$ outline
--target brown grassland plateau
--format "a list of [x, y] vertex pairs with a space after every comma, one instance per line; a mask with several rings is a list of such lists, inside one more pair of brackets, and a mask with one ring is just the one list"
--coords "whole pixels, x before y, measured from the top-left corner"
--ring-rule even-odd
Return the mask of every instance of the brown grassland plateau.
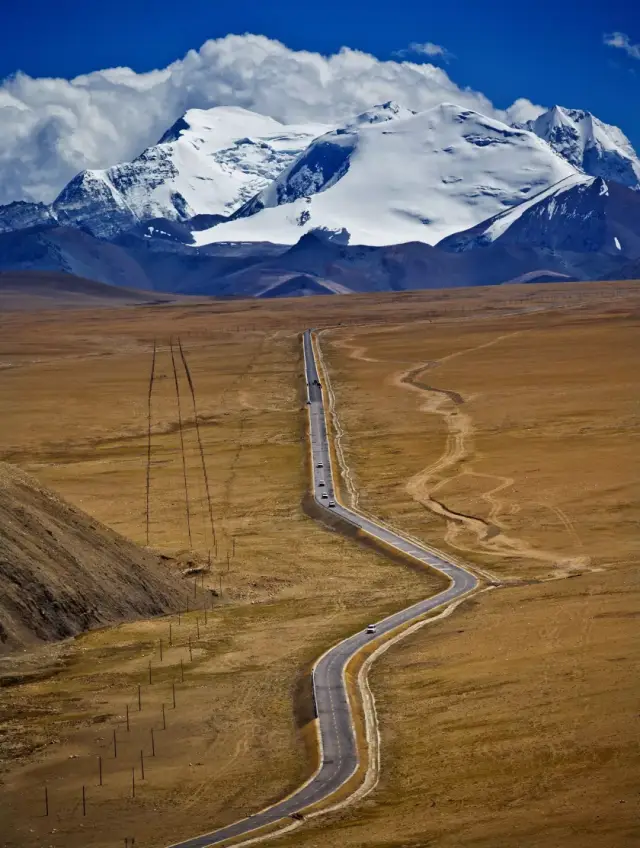
[[[383, 614], [439, 590], [437, 576], [412, 570], [329, 530], [308, 517], [300, 506], [307, 482], [300, 330], [315, 325], [335, 394], [339, 454], [346, 470], [343, 491], [363, 509], [479, 568], [498, 586], [463, 604], [452, 617], [426, 626], [384, 655], [371, 674], [383, 739], [380, 783], [364, 801], [299, 829], [273, 844], [308, 846], [536, 845], [631, 845], [638, 836], [637, 684], [632, 674], [637, 627], [638, 451], [638, 288], [627, 282], [422, 292], [270, 302], [240, 301], [13, 314], [0, 317], [1, 460], [19, 466], [86, 513], [142, 546], [146, 543], [147, 393], [154, 340], [157, 346], [151, 421], [149, 546], [183, 564], [190, 577], [176, 576], [176, 593], [194, 587], [193, 612], [125, 624], [2, 660], [0, 664], [0, 830], [3, 846], [111, 846], [135, 835], [137, 845], [161, 846], [236, 819], [292, 790], [315, 766], [307, 672], [316, 656], [340, 638]], [[181, 338], [193, 379], [215, 527], [214, 543], [188, 385], [178, 357], [184, 467], [169, 338]], [[189, 526], [185, 508], [185, 466], [189, 493]], [[102, 757], [104, 786], [98, 786], [98, 756]], [[44, 816], [44, 785], [48, 790], [49, 816]]]

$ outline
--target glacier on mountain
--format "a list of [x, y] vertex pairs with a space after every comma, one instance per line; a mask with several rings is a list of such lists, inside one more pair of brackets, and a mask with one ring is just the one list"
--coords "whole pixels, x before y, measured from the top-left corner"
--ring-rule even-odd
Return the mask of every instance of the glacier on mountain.
[[227, 216], [276, 177], [315, 137], [329, 129], [323, 125], [286, 126], [275, 120], [237, 107], [217, 107], [207, 110], [190, 110], [165, 133], [158, 144], [146, 149], [135, 160], [101, 171], [85, 171], [75, 177], [52, 204], [55, 215], [60, 222], [73, 222], [106, 239], [139, 221], [163, 217], [172, 220], [185, 220], [196, 215], [214, 215]]
[[318, 227], [349, 230], [352, 244], [384, 245], [412, 241], [434, 244], [445, 236], [474, 225], [577, 172], [575, 168], [533, 133], [515, 128], [452, 104], [444, 104], [425, 112], [398, 116], [388, 122], [353, 123], [317, 138], [273, 182], [233, 215], [233, 220], [196, 234], [196, 243], [265, 241], [293, 245], [305, 232]]
[[[391, 101], [375, 106], [337, 126], [316, 125], [286, 126], [274, 119], [233, 107], [188, 111], [132, 162], [82, 172], [71, 180], [51, 206], [17, 201], [0, 208], [0, 268], [62, 269], [119, 284], [129, 278], [142, 286], [225, 294], [292, 293], [300, 286], [308, 293], [335, 283], [357, 290], [498, 283], [506, 280], [587, 279], [612, 274], [634, 275], [640, 251], [640, 161], [623, 133], [586, 112], [555, 107], [524, 126], [510, 126], [450, 103], [418, 114]], [[291, 284], [286, 269], [317, 278]]]
[[165, 133], [157, 144], [146, 149], [132, 162], [119, 164], [104, 170], [87, 170], [76, 175], [64, 188], [51, 205], [21, 203], [0, 207], [0, 233], [36, 225], [58, 223], [82, 228], [99, 237], [108, 239], [140, 222], [155, 218], [183, 221], [198, 215], [226, 217], [272, 181], [315, 138], [332, 128], [322, 124], [307, 124], [303, 126], [287, 126], [274, 119], [237, 107], [215, 107], [207, 110], [191, 109]]

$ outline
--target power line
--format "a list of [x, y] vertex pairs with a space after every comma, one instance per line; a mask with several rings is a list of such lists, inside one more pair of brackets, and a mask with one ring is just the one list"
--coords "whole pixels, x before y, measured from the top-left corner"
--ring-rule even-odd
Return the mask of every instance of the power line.
[[185, 496], [185, 502], [189, 547], [192, 548], [192, 541], [190, 517], [190, 509], [188, 488], [187, 471], [184, 442], [180, 392], [179, 383], [175, 361], [173, 342], [170, 337], [170, 349], [177, 403], [178, 421], [181, 450], [183, 473]]
[[152, 393], [155, 374], [156, 356], [156, 341], [154, 338], [151, 370], [149, 384], [148, 393], [147, 416], [148, 420], [147, 435], [147, 458], [146, 481], [146, 544], [149, 545], [149, 523], [150, 517], [149, 513], [150, 507], [150, 482], [151, 460], [151, 413]]
[[214, 519], [207, 471], [203, 446], [199, 427], [196, 398], [195, 390], [190, 371], [182, 346], [180, 337], [178, 343], [179, 350], [189, 385], [192, 401], [196, 434], [199, 448], [205, 486], [212, 536], [213, 546], [217, 551], [217, 546]]

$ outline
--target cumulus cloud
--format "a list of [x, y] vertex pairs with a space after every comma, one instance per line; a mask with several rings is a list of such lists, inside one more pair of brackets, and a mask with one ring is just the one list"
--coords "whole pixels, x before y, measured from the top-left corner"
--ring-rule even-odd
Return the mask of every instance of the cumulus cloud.
[[629, 57], [640, 60], [640, 44], [636, 44], [632, 43], [630, 38], [627, 34], [620, 32], [614, 32], [609, 34], [605, 34], [603, 38], [605, 45], [614, 48], [622, 49]]
[[546, 107], [541, 106], [534, 104], [526, 98], [519, 98], [506, 110], [507, 122], [514, 124], [522, 124], [530, 120], [534, 120], [546, 111]]
[[336, 122], [384, 101], [395, 100], [413, 110], [424, 110], [445, 101], [455, 102], [493, 117], [508, 119], [507, 113], [497, 110], [483, 94], [455, 84], [442, 69], [427, 63], [385, 61], [348, 47], [331, 56], [291, 50], [279, 42], [257, 35], [230, 36], [209, 41], [166, 68], [139, 74], [128, 68], [102, 70], [69, 80], [37, 78], [18, 73], [0, 84], [0, 203], [20, 199], [51, 201], [68, 180], [84, 168], [101, 168], [132, 159], [156, 140], [188, 108], [208, 108], [218, 105], [237, 105], [288, 122], [321, 121]]
[[420, 42], [412, 42], [405, 48], [399, 51], [395, 51], [394, 55], [399, 58], [406, 58], [412, 56], [423, 56], [432, 59], [439, 59], [443, 61], [449, 61], [454, 55], [444, 47], [440, 45], [430, 42], [418, 43]]

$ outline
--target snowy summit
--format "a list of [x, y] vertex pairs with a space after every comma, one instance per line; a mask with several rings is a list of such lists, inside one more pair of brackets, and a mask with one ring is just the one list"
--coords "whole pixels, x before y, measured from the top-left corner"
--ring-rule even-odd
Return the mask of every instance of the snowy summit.
[[619, 128], [604, 123], [589, 112], [555, 106], [534, 120], [521, 125], [546, 141], [565, 159], [588, 175], [614, 181], [633, 189], [640, 189], [640, 162], [629, 140]]
[[349, 230], [352, 244], [383, 245], [412, 241], [434, 244], [447, 235], [470, 227], [576, 173], [576, 169], [532, 132], [515, 128], [452, 104], [444, 104], [416, 115], [405, 110], [388, 121], [354, 121], [315, 140], [281, 175], [234, 215], [235, 219], [198, 234], [198, 243], [246, 241], [265, 241], [292, 245], [307, 231], [318, 227]]

